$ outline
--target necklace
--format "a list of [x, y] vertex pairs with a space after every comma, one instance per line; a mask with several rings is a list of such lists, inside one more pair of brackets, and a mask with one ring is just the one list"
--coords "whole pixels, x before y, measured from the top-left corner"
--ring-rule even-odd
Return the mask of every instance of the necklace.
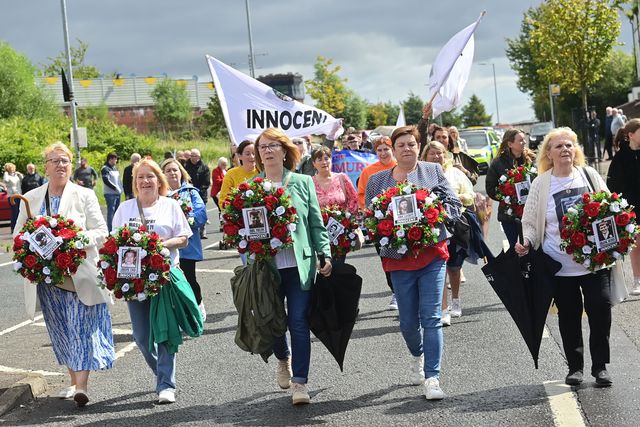
[[575, 175], [574, 171], [572, 167], [571, 176], [571, 180], [564, 188], [564, 192], [567, 194], [571, 193], [571, 191], [573, 184], [574, 183], [576, 174]]

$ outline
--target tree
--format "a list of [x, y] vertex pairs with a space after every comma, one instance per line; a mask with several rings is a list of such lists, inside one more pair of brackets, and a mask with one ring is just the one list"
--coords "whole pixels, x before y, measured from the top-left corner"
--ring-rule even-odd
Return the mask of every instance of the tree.
[[387, 116], [387, 121], [383, 124], [388, 125], [395, 125], [396, 122], [400, 111], [400, 106], [397, 104], [389, 101], [384, 104], [384, 109]]
[[365, 129], [367, 122], [367, 110], [368, 104], [366, 100], [351, 90], [348, 90], [345, 100], [345, 106], [342, 117], [344, 118], [344, 127], [353, 127], [357, 129]]
[[[88, 44], [79, 39], [75, 39], [78, 43], [78, 47], [70, 46], [71, 62], [73, 70], [73, 77], [79, 79], [89, 79], [98, 78], [101, 74], [97, 67], [89, 65], [85, 65], [85, 59], [88, 48]], [[46, 76], [56, 76], [60, 74], [60, 70], [63, 68], [67, 71], [67, 59], [66, 52], [62, 51], [54, 58], [48, 57], [49, 63], [42, 66], [42, 73]]]
[[608, 61], [613, 47], [620, 32], [620, 23], [617, 10], [606, 0], [549, 0], [540, 7], [538, 19], [532, 21], [530, 45], [534, 61], [540, 66], [537, 71], [540, 77], [546, 82], [559, 84], [566, 92], [580, 93], [582, 107], [586, 110], [588, 105], [587, 98], [589, 89], [601, 78], [604, 67]]
[[467, 104], [462, 109], [462, 120], [465, 127], [474, 126], [491, 126], [491, 115], [487, 114], [485, 107], [479, 98], [474, 93]]
[[346, 103], [349, 92], [345, 84], [347, 80], [338, 76], [341, 66], [333, 66], [333, 60], [319, 55], [314, 66], [315, 70], [315, 74], [314, 79], [305, 81], [306, 92], [315, 100], [316, 107], [327, 112], [337, 118], [344, 117], [344, 111], [346, 107]]
[[28, 118], [45, 117], [57, 114], [57, 109], [51, 97], [35, 84], [35, 75], [36, 69], [26, 57], [16, 51], [7, 43], [0, 41], [0, 119], [18, 116]]
[[197, 123], [201, 130], [203, 136], [207, 138], [228, 138], [228, 132], [219, 99], [216, 92], [208, 101], [206, 110], [197, 118]]
[[459, 128], [463, 125], [463, 120], [461, 115], [456, 112], [456, 108], [451, 111], [447, 112], [443, 112], [440, 116], [441, 121], [444, 126], [455, 126]]
[[402, 103], [404, 111], [406, 124], [409, 125], [417, 125], [423, 114], [422, 111], [424, 105], [424, 101], [417, 95], [410, 91], [408, 98]]
[[374, 129], [378, 126], [388, 125], [387, 124], [389, 118], [386, 111], [385, 104], [381, 103], [375, 104], [369, 104], [367, 110], [367, 129]]
[[186, 124], [191, 120], [192, 114], [192, 108], [189, 95], [185, 86], [179, 84], [173, 80], [166, 79], [159, 83], [151, 93], [151, 97], [154, 99], [155, 107], [154, 115], [162, 126], [164, 132], [174, 130]]

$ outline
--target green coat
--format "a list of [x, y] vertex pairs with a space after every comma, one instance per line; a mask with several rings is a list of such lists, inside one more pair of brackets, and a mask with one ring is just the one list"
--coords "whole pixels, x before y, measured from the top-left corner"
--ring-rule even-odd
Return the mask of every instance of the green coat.
[[[323, 252], [327, 259], [331, 258], [330, 244], [328, 234], [323, 222], [317, 197], [315, 186], [310, 176], [294, 173], [285, 168], [282, 181], [283, 185], [289, 179], [285, 190], [292, 200], [293, 206], [297, 209], [298, 220], [296, 224], [296, 230], [292, 233], [293, 247], [300, 278], [302, 290], [309, 290], [314, 281], [316, 273], [316, 252]], [[264, 171], [257, 176], [264, 178]]]

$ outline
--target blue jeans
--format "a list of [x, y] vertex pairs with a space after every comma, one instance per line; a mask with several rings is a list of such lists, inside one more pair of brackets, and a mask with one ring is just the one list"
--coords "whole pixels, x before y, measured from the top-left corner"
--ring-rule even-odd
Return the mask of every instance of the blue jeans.
[[107, 210], [107, 217], [106, 222], [107, 220], [108, 231], [111, 232], [112, 230], [112, 225], [113, 217], [120, 204], [121, 195], [117, 194], [104, 194]]
[[277, 359], [286, 360], [291, 354], [293, 376], [291, 381], [295, 383], [307, 384], [310, 361], [311, 344], [308, 314], [312, 293], [301, 289], [298, 269], [294, 267], [278, 270], [281, 277], [280, 297], [287, 300], [287, 321], [289, 332], [291, 336], [291, 352], [288, 346], [286, 334], [280, 337], [275, 337], [273, 350]]
[[150, 327], [150, 299], [141, 302], [135, 301], [129, 301], [127, 303], [132, 325], [134, 339], [146, 362], [157, 378], [156, 387], [156, 393], [167, 389], [175, 391], [176, 387], [175, 371], [176, 369], [176, 359], [175, 354], [170, 354], [164, 344], [157, 344], [154, 352], [149, 351]]
[[501, 224], [510, 246], [510, 247], [514, 247], [518, 239], [518, 227], [516, 222], [510, 221], [502, 221]]
[[441, 259], [436, 259], [424, 268], [412, 271], [392, 271], [391, 275], [399, 312], [400, 328], [406, 344], [412, 355], [417, 357], [424, 353], [424, 369], [425, 377], [439, 377], [441, 360], [443, 349], [443, 338], [441, 318], [441, 307], [444, 287], [445, 271], [445, 261]]

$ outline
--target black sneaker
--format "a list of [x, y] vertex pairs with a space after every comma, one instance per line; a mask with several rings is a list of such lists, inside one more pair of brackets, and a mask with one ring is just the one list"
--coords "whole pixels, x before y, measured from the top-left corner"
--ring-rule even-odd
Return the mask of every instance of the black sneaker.
[[612, 381], [611, 377], [607, 371], [606, 369], [602, 369], [592, 374], [595, 378], [597, 388], [598, 387], [608, 387], [612, 385]]
[[575, 371], [571, 372], [566, 376], [565, 380], [565, 384], [572, 386], [576, 386], [581, 384], [583, 381], [583, 373], [580, 369]]

